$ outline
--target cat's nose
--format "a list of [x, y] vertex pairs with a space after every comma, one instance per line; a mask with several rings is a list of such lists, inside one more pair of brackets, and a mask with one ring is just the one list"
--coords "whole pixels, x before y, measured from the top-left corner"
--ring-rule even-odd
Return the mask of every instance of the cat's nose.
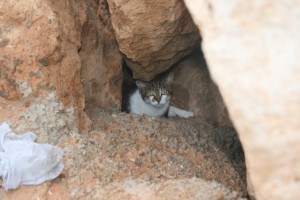
[[159, 103], [161, 100], [161, 96], [154, 96], [154, 99]]

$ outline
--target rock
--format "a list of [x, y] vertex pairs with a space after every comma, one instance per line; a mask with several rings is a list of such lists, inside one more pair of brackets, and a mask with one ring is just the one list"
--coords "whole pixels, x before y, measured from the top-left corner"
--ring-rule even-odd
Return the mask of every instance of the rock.
[[[0, 199], [31, 199], [35, 198], [44, 199], [116, 199], [128, 200], [137, 198], [142, 199], [165, 199], [169, 197], [173, 199], [215, 199], [220, 196], [227, 200], [240, 199], [242, 192], [246, 190], [245, 179], [245, 166], [242, 159], [231, 158], [226, 151], [231, 151], [231, 146], [236, 144], [231, 143], [230, 147], [221, 148], [222, 144], [215, 139], [223, 137], [218, 132], [226, 133], [227, 132], [203, 121], [176, 118], [172, 119], [164, 119], [105, 111], [97, 109], [86, 110], [93, 121], [92, 131], [78, 133], [74, 130], [62, 135], [59, 131], [54, 131], [47, 136], [50, 142], [56, 141], [56, 144], [64, 149], [64, 158], [65, 168], [62, 174], [56, 179], [37, 186], [22, 186], [16, 190], [8, 191], [0, 190]], [[53, 112], [49, 112], [55, 103], [54, 98], [49, 98], [49, 105], [46, 109], [50, 115], [46, 117], [54, 118], [58, 117], [67, 120], [67, 113], [59, 113], [53, 108]], [[45, 136], [37, 131], [38, 142]], [[32, 105], [31, 111], [41, 106]], [[27, 112], [34, 118], [37, 113]], [[21, 130], [17, 123], [14, 130]], [[242, 155], [237, 148], [234, 153]], [[56, 126], [53, 130], [59, 130], [62, 127]], [[61, 106], [60, 110], [65, 111]], [[30, 122], [35, 123], [36, 119]]]
[[10, 1], [1, 2], [1, 12], [6, 13], [1, 19], [0, 24], [0, 96], [6, 99], [33, 102], [39, 98], [45, 98], [51, 91], [55, 91], [60, 100], [65, 106], [74, 108], [78, 118], [79, 128], [89, 128], [90, 122], [83, 111], [85, 104], [110, 109], [120, 109], [121, 101], [122, 67], [122, 58], [119, 52], [110, 22], [106, 1], [71, 1], [67, 0], [58, 2], [47, 0], [39, 0], [37, 1], [20, 1], [16, 4]]
[[133, 70], [134, 78], [148, 81], [152, 79], [158, 74], [168, 69], [174, 64], [193, 50], [199, 39], [198, 33], [182, 1], [176, 0], [152, 1], [144, 1], [134, 0], [130, 1], [124, 0], [108, 0], [109, 7], [113, 27], [120, 50], [124, 55], [127, 65]]
[[112, 184], [105, 187], [104, 188], [100, 187], [95, 189], [96, 193], [90, 193], [88, 196], [89, 199], [94, 199], [105, 200], [109, 199], [118, 200], [137, 200], [135, 199], [144, 200], [165, 200], [163, 199], [178, 200], [212, 199], [221, 200], [243, 200], [239, 193], [230, 191], [230, 190], [222, 185], [212, 182], [207, 181], [200, 179], [195, 178], [191, 179], [179, 179], [164, 181], [160, 181], [156, 183], [141, 181], [134, 180], [130, 180], [119, 183]]
[[178, 107], [182, 109], [188, 110], [193, 112], [195, 116], [209, 120], [214, 122], [219, 125], [233, 127], [232, 123], [228, 115], [227, 110], [217, 86], [215, 84], [211, 79], [207, 67], [205, 60], [200, 50], [197, 50], [187, 57], [182, 61], [178, 64], [175, 67], [172, 71], [175, 74], [173, 84], [173, 91], [171, 103]]
[[299, 58], [300, 54], [300, 28], [299, 19], [300, 8], [299, 1], [291, 1], [284, 3], [277, 1], [215, 1], [211, 0], [207, 1], [185, 0], [187, 6], [190, 11], [195, 22], [198, 26], [203, 38], [202, 47], [213, 78], [217, 84], [228, 108], [231, 117], [239, 133], [246, 154], [248, 171], [257, 200], [266, 199], [278, 200], [285, 199], [300, 199], [300, 162], [298, 153], [300, 149], [299, 145], [300, 141], [300, 86], [299, 82], [300, 78]]
[[[51, 92], [44, 100], [40, 102], [36, 102], [30, 105], [24, 110], [20, 119], [16, 122], [12, 123], [12, 129], [13, 127], [17, 133], [23, 133], [28, 131], [32, 131], [38, 134], [39, 136], [38, 142], [45, 143], [57, 144], [63, 135], [67, 135], [71, 132], [78, 132], [77, 125], [78, 124], [77, 119], [76, 113], [74, 112], [74, 108], [65, 108], [63, 104], [59, 101], [55, 93]], [[0, 106], [2, 110], [6, 110], [5, 107]]]
[[106, 1], [102, 0], [98, 2], [90, 0], [86, 1], [88, 6], [87, 11], [87, 19], [83, 26], [82, 39], [82, 45], [79, 54], [81, 58], [81, 77], [87, 106], [97, 106], [108, 109], [120, 109], [121, 103], [121, 92], [123, 76], [122, 75], [122, 57], [118, 48], [110, 21], [110, 17]]
[[[55, 90], [60, 100], [64, 105], [77, 108], [76, 111], [81, 123], [85, 119], [83, 111], [84, 105], [84, 97], [79, 75], [80, 73], [80, 58], [78, 54], [78, 50], [81, 44], [80, 41], [82, 25], [85, 19], [85, 8], [83, 4], [66, 1], [56, 2], [42, 0], [32, 1], [23, 1], [17, 3], [12, 1], [5, 1], [1, 2], [1, 12], [6, 14], [1, 15], [0, 27], [0, 38], [1, 44], [0, 51], [1, 75], [0, 79], [1, 89], [0, 93], [3, 98], [11, 100], [19, 100], [23, 99], [29, 101], [40, 97], [44, 98], [50, 91]], [[75, 11], [78, 15], [73, 15]]]

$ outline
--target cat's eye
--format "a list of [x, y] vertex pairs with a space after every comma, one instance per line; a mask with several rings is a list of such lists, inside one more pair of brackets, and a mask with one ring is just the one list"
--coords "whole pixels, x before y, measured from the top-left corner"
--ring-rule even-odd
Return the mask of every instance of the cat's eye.
[[155, 96], [155, 93], [153, 92], [149, 92], [148, 91], [147, 96]]
[[161, 94], [164, 95], [168, 94], [167, 93], [167, 90], [163, 90], [165, 89], [161, 90]]

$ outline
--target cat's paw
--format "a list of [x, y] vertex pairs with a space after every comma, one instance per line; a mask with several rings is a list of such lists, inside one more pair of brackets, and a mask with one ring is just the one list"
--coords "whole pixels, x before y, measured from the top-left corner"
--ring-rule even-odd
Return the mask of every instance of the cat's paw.
[[184, 111], [186, 112], [182, 112], [180, 116], [180, 117], [187, 118], [194, 117], [194, 113], [189, 111]]

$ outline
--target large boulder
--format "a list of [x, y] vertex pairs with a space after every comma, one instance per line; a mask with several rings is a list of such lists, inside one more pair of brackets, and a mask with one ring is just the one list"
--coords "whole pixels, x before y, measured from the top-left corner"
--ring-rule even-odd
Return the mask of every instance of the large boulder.
[[[153, 200], [169, 199], [178, 200], [210, 199], [241, 200], [241, 193], [246, 191], [244, 162], [241, 156], [241, 147], [237, 139], [235, 132], [229, 129], [219, 128], [210, 124], [189, 119], [169, 119], [132, 115], [92, 108], [89, 112], [93, 122], [92, 131], [77, 133], [73, 131], [63, 134], [56, 128], [48, 135], [48, 142], [56, 141], [58, 145], [64, 149], [64, 161], [65, 167], [63, 172], [57, 179], [35, 186], [22, 186], [16, 190], [7, 191], [0, 189], [0, 200], [12, 199], [16, 200], [31, 199], [91, 199], [132, 200], [136, 199]], [[56, 120], [70, 119], [67, 115], [62, 113], [63, 109], [57, 109], [55, 98], [49, 98], [46, 106], [47, 112], [42, 117], [52, 124], [51, 118], [60, 117]], [[35, 119], [45, 104], [35, 105], [35, 109], [27, 113], [25, 118]], [[39, 123], [29, 120], [28, 124], [32, 127]], [[11, 110], [19, 109], [19, 105], [10, 105]], [[16, 133], [23, 133], [18, 130], [21, 124], [16, 124]], [[38, 140], [43, 139], [44, 134], [38, 134]], [[227, 135], [228, 141], [223, 137]]]
[[75, 108], [75, 115], [78, 120], [80, 128], [88, 128], [90, 124], [88, 119], [83, 111], [85, 107], [85, 103], [104, 108], [119, 109], [121, 104], [122, 64], [122, 58], [119, 52], [110, 22], [108, 9], [106, 1], [61, 1], [43, 0], [17, 1], [1, 1], [0, 6], [1, 10], [0, 27], [0, 96], [6, 100], [14, 101], [27, 102], [27, 106], [43, 99], [54, 91], [65, 107]]
[[127, 64], [133, 71], [134, 78], [140, 79], [148, 81], [152, 79], [158, 74], [168, 69], [182, 58], [193, 50], [199, 39], [199, 35], [197, 29], [193, 23], [190, 16], [185, 7], [183, 2], [179, 0], [149, 1], [129, 0], [108, 0], [109, 8], [111, 15], [111, 19], [120, 50], [124, 55]]
[[[19, 1], [10, 1], [2, 1], [0, 5], [1, 9], [0, 34], [0, 63], [1, 67], [0, 86], [0, 94], [3, 99], [10, 100], [28, 102], [27, 107], [33, 102], [43, 98], [48, 95], [51, 91], [55, 91], [60, 100], [65, 106], [77, 108], [76, 113], [82, 123], [84, 116], [83, 110], [84, 106], [84, 101], [83, 90], [80, 81], [80, 57], [77, 52], [80, 46], [82, 26], [85, 20], [85, 15], [86, 7], [82, 4], [70, 1], [58, 2], [41, 0]], [[74, 12], [78, 13], [74, 18]], [[21, 113], [15, 113], [16, 116]]]
[[203, 37], [202, 47], [209, 66], [209, 69], [223, 96], [231, 117], [237, 129], [245, 151], [249, 176], [249, 180], [253, 185], [256, 197], [260, 200], [269, 199], [275, 200], [288, 199], [300, 199], [300, 161], [298, 153], [300, 149], [300, 111], [300, 70], [299, 65], [300, 47], [300, 25], [299, 21], [300, 5], [299, 1], [294, 0], [286, 2], [268, 0], [264, 1], [249, 1], [229, 0], [225, 1], [207, 0], [185, 0], [187, 6]]

